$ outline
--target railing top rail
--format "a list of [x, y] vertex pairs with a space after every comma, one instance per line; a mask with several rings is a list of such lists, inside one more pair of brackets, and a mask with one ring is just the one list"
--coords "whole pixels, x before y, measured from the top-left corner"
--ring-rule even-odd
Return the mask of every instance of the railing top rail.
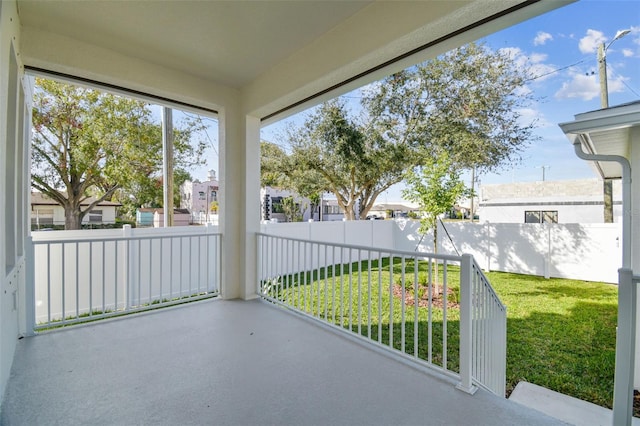
[[472, 256], [472, 263], [474, 268], [485, 282], [489, 285], [485, 286], [498, 304], [501, 309], [506, 312], [507, 307], [501, 300], [497, 294], [482, 270], [474, 258]]
[[206, 231], [202, 233], [167, 234], [160, 235], [126, 236], [116, 236], [102, 237], [98, 236], [94, 237], [84, 237], [66, 238], [62, 237], [47, 239], [32, 239], [32, 243], [35, 245], [78, 243], [97, 242], [129, 241], [132, 240], [148, 240], [171, 239], [178, 238], [201, 237], [205, 237], [222, 236], [222, 233], [218, 232], [207, 233]]
[[387, 253], [400, 256], [426, 258], [459, 262], [462, 260], [462, 256], [428, 253], [429, 252], [411, 251], [404, 251], [391, 248], [375, 247], [349, 244], [323, 241], [304, 239], [288, 237], [259, 232], [255, 235], [292, 241], [306, 243], [320, 244], [348, 249], [374, 252]]

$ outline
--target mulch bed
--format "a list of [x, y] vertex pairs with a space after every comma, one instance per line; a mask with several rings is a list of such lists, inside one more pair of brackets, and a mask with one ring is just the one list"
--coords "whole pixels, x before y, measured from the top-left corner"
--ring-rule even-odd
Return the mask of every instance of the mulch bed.
[[[435, 285], [432, 289], [432, 307], [443, 308], [443, 295], [442, 286], [439, 286], [439, 290], [436, 294]], [[447, 288], [447, 307], [456, 309], [459, 308], [459, 304], [455, 300], [455, 294], [451, 288]], [[415, 300], [413, 290], [405, 290], [405, 306], [414, 306]], [[418, 307], [428, 307], [429, 302], [427, 290], [425, 293], [418, 301]], [[402, 299], [402, 286], [394, 283], [393, 290], [393, 294], [395, 298]]]
[[633, 409], [633, 416], [636, 417], [640, 417], [640, 393], [638, 390], [634, 390]]

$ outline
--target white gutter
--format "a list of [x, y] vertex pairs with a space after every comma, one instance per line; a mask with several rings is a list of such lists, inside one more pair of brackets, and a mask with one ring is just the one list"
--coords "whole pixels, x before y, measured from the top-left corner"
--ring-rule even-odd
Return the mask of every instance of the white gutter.
[[614, 155], [590, 154], [583, 151], [582, 146], [582, 141], [586, 142], [584, 134], [579, 134], [573, 142], [576, 155], [583, 160], [592, 161], [602, 161], [615, 162], [619, 163], [622, 169], [622, 203], [623, 208], [622, 215], [622, 268], [631, 269], [631, 215], [632, 211], [631, 204], [631, 168], [628, 159], [622, 156]]

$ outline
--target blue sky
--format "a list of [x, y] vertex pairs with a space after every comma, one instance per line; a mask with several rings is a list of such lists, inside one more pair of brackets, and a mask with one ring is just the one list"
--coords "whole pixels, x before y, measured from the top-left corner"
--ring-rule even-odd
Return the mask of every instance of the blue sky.
[[[587, 163], [576, 157], [570, 144], [557, 124], [573, 120], [575, 114], [600, 109], [600, 94], [596, 53], [598, 43], [603, 41], [608, 44], [619, 30], [631, 29], [631, 33], [615, 41], [607, 50], [607, 65], [609, 88], [609, 102], [611, 106], [640, 99], [640, 0], [582, 0], [502, 31], [481, 40], [491, 49], [508, 49], [519, 64], [528, 63], [535, 75], [542, 76], [530, 82], [527, 87], [540, 100], [522, 113], [523, 117], [535, 117], [539, 123], [536, 133], [541, 138], [523, 153], [523, 164], [514, 170], [504, 169], [498, 174], [488, 174], [480, 177], [481, 184], [534, 181], [542, 180], [543, 166], [546, 180], [560, 180], [597, 177]], [[265, 127], [262, 132], [262, 139], [276, 142], [283, 126], [289, 123], [300, 123], [305, 113], [301, 113], [284, 121]], [[401, 185], [392, 188], [377, 201], [381, 202], [400, 201]]]

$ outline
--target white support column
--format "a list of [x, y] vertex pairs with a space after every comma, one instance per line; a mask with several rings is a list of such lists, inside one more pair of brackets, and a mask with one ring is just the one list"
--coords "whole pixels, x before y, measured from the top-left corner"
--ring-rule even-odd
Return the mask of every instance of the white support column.
[[613, 407], [613, 425], [631, 425], [633, 413], [633, 391], [635, 335], [637, 286], [633, 281], [633, 273], [630, 269], [620, 268], [619, 273], [618, 304], [618, 322], [616, 342], [615, 377]]
[[222, 265], [222, 284], [221, 293], [223, 298], [228, 299], [240, 298], [249, 299], [257, 297], [255, 281], [257, 276], [257, 234], [260, 224], [260, 204], [259, 195], [260, 183], [259, 174], [260, 140], [259, 136], [260, 122], [258, 118], [245, 116], [238, 107], [227, 106], [219, 113], [220, 166], [220, 228], [223, 234]]
[[[630, 239], [631, 239], [630, 255], [631, 259], [631, 269], [636, 275], [640, 273], [640, 174], [640, 128], [636, 127], [631, 129], [629, 148], [630, 151], [628, 156], [631, 166], [631, 206], [623, 206], [623, 208], [630, 209], [631, 223]], [[633, 382], [635, 389], [640, 389], [640, 368], [636, 368]], [[636, 317], [636, 330], [635, 341], [640, 343], [640, 317]], [[640, 365], [640, 351], [636, 345], [635, 352], [635, 365]], [[636, 296], [636, 309], [640, 309], [640, 294]]]

